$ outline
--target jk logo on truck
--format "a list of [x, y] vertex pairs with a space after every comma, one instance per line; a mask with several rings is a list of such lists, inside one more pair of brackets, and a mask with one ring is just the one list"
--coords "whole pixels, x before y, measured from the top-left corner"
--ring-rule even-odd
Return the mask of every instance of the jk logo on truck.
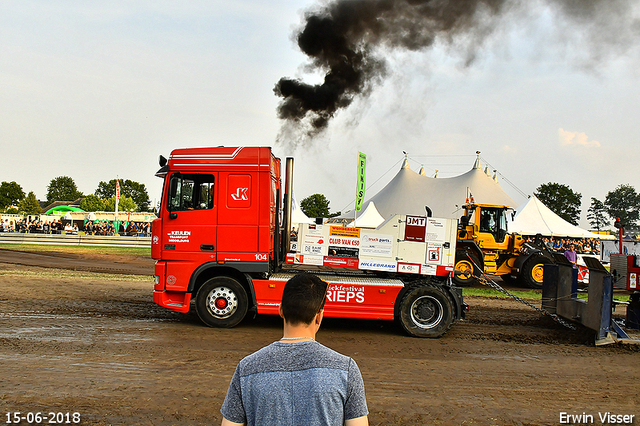
[[248, 201], [248, 189], [250, 188], [237, 188], [236, 193], [234, 193], [230, 194], [232, 198], [236, 201]]

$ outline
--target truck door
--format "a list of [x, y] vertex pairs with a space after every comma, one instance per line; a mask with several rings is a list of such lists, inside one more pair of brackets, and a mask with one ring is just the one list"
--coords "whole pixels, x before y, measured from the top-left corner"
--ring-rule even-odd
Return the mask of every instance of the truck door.
[[[218, 227], [218, 252], [224, 258], [219, 260], [237, 260], [244, 261], [267, 260], [267, 253], [258, 253], [259, 241], [259, 227], [261, 219], [268, 225], [270, 210], [261, 218], [260, 213], [260, 196], [268, 195], [268, 191], [260, 191], [260, 174], [255, 172], [235, 172], [220, 172], [218, 188], [219, 192]], [[261, 205], [269, 207], [268, 202]]]
[[216, 193], [217, 173], [173, 173], [170, 179], [165, 207], [163, 224], [162, 247], [167, 259], [196, 261], [200, 256], [210, 261], [215, 259], [217, 227], [217, 206]]

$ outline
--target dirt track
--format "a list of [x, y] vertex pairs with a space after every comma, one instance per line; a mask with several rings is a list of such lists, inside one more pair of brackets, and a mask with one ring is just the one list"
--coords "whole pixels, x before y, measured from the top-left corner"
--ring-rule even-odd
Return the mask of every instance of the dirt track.
[[[179, 315], [153, 305], [151, 279], [9, 264], [0, 250], [0, 404], [3, 423], [10, 412], [80, 412], [83, 424], [199, 425], [220, 423], [219, 409], [237, 360], [282, 336], [279, 318], [261, 316], [245, 320], [239, 327], [227, 330], [205, 328], [193, 314]], [[357, 360], [364, 377], [372, 425], [472, 424], [479, 425], [560, 425], [560, 413], [593, 415], [595, 424], [600, 424], [598, 412], [640, 415], [637, 393], [640, 355], [637, 347], [594, 347], [592, 334], [586, 330], [570, 331], [532, 310], [511, 301], [470, 298], [471, 311], [466, 321], [456, 323], [448, 334], [437, 340], [407, 338], [393, 322], [326, 320], [317, 340]], [[148, 259], [84, 258], [83, 266], [75, 269], [96, 270], [150, 268]], [[60, 267], [73, 259], [53, 261]]]

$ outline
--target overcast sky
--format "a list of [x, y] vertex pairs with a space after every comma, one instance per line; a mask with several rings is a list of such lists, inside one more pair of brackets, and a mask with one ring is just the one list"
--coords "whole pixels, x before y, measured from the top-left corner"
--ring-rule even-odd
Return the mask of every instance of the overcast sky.
[[620, 41], [616, 37], [618, 22], [603, 13], [597, 22], [575, 23], [541, 0], [525, 2], [533, 6], [507, 13], [475, 52], [475, 60], [468, 65], [459, 50], [443, 42], [421, 51], [381, 48], [377, 53], [387, 61], [388, 74], [367, 97], [357, 98], [348, 108], [338, 111], [324, 133], [300, 146], [278, 136], [283, 124], [276, 112], [279, 101], [272, 89], [281, 77], [293, 77], [315, 84], [324, 77], [304, 66], [309, 63], [293, 40], [294, 31], [303, 25], [304, 12], [320, 3], [300, 0], [244, 1], [55, 1], [4, 0], [0, 7], [0, 137], [2, 141], [0, 181], [15, 181], [44, 200], [48, 183], [57, 176], [71, 176], [84, 194], [94, 193], [98, 183], [118, 177], [145, 183], [152, 200], [160, 197], [161, 180], [155, 177], [158, 154], [168, 156], [173, 148], [226, 145], [273, 145], [277, 156], [295, 156], [295, 196], [299, 200], [318, 191], [330, 198], [332, 210], [349, 209], [353, 204], [358, 150], [368, 154], [368, 197], [373, 195], [396, 174], [405, 150], [415, 171], [423, 165], [430, 177], [437, 168], [439, 177], [455, 176], [471, 169], [477, 150], [491, 169], [498, 169], [501, 186], [520, 204], [542, 183], [559, 182], [582, 194], [582, 226], [592, 197], [602, 199], [619, 184], [630, 184], [640, 191], [640, 44], [640, 8], [636, 1], [626, 15], [636, 25], [619, 29]]

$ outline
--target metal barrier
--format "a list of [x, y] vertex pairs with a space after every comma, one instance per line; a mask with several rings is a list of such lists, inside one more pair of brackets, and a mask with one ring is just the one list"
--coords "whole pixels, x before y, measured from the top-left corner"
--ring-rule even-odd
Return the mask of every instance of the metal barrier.
[[571, 265], [563, 255], [555, 255], [555, 264], [544, 265], [544, 277], [542, 297], [542, 306], [545, 310], [568, 320], [580, 323], [586, 327], [596, 331], [596, 338], [595, 342], [597, 346], [615, 343], [640, 344], [640, 339], [630, 337], [620, 324], [612, 315], [613, 305], [613, 288], [610, 274], [597, 259], [586, 258], [585, 261], [589, 269], [588, 300], [577, 299], [577, 290], [574, 286], [573, 269]]
[[92, 246], [117, 247], [151, 247], [151, 237], [129, 236], [105, 236], [78, 234], [77, 235], [65, 234], [49, 234], [27, 233], [0, 233], [0, 243], [19, 244], [65, 245]]

